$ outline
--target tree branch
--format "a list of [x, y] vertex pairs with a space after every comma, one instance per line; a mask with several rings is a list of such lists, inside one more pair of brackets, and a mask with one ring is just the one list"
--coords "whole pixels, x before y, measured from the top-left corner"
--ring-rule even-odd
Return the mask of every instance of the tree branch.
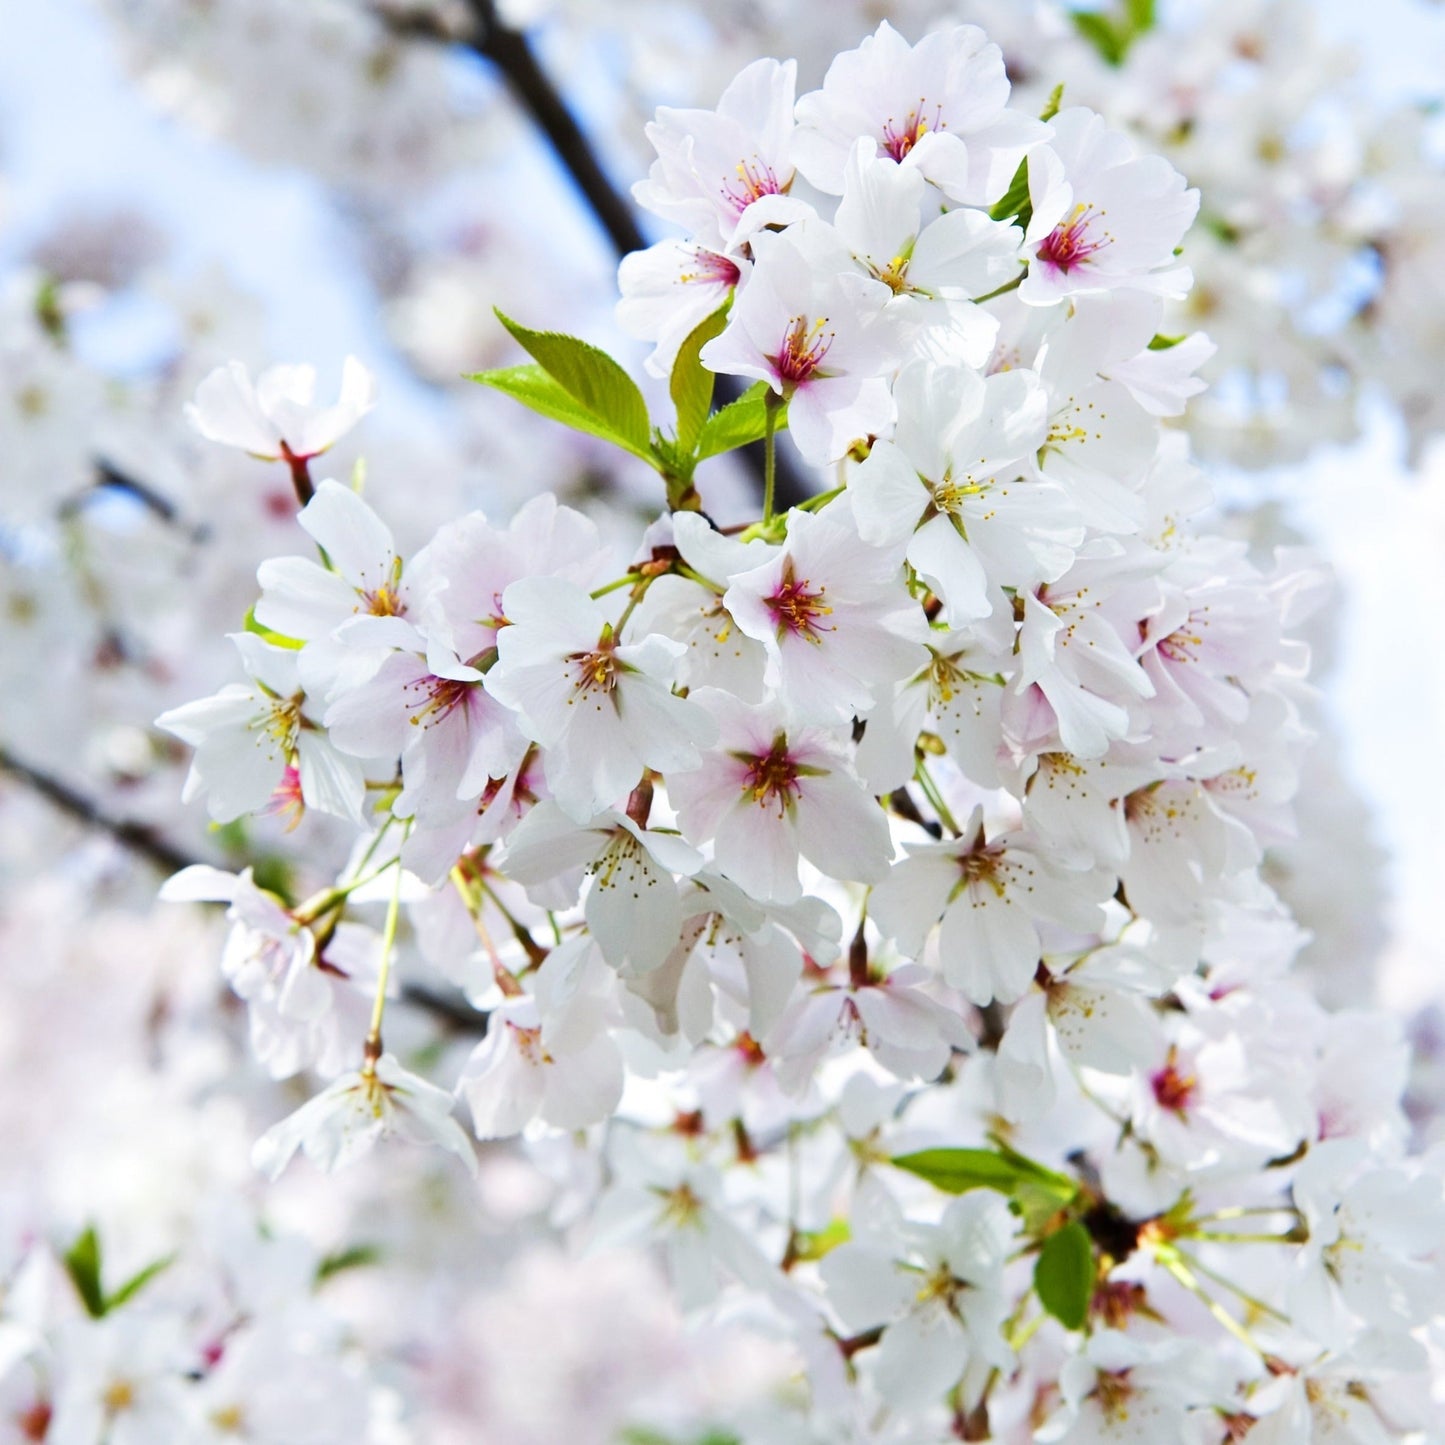
[[[631, 205], [607, 175], [591, 143], [536, 56], [526, 35], [500, 22], [493, 0], [464, 0], [474, 24], [466, 34], [455, 33], [434, 13], [378, 9], [377, 15], [395, 34], [424, 35], [447, 42], [463, 44], [500, 70], [513, 94], [543, 133], [620, 257], [648, 246]], [[814, 488], [788, 455], [777, 457], [776, 498], [781, 511], [812, 496]], [[740, 452], [760, 489], [766, 472], [762, 444], [753, 444]], [[724, 401], [736, 400], [746, 388], [737, 378], [720, 374], [716, 386]]]
[[135, 821], [113, 817], [96, 802], [70, 785], [24, 762], [4, 747], [0, 747], [0, 770], [9, 774], [45, 799], [61, 812], [90, 829], [107, 834], [130, 851], [145, 859], [162, 872], [173, 873], [200, 861], [158, 833], [149, 825]]

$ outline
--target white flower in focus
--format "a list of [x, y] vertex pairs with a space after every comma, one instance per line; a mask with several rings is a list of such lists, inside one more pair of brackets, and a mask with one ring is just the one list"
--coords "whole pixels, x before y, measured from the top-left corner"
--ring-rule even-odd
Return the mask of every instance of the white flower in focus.
[[1000, 49], [977, 26], [958, 26], [929, 34], [913, 47], [885, 21], [856, 49], [836, 56], [820, 89], [800, 98], [794, 149], [799, 168], [812, 183], [829, 194], [842, 194], [847, 163], [859, 136], [873, 140], [877, 154], [918, 172], [951, 199], [968, 205], [990, 205], [1003, 195], [1025, 153], [1048, 136], [1048, 129], [1034, 118], [1006, 108], [1011, 90]]
[[1035, 458], [1045, 438], [1047, 402], [1037, 377], [1029, 371], [1012, 371], [983, 378], [967, 369], [916, 361], [901, 374], [897, 388], [899, 415], [893, 441], [878, 441], [848, 481], [860, 536], [873, 544], [907, 543], [907, 558], [943, 602], [945, 620], [956, 626], [989, 615], [997, 587], [1055, 580], [1068, 569], [1085, 534], [1083, 519], [1058, 485], [1038, 477]]
[[914, 1223], [894, 1209], [887, 1218], [855, 1219], [857, 1238], [827, 1253], [819, 1267], [830, 1303], [849, 1332], [884, 1326], [878, 1348], [869, 1361], [880, 1393], [898, 1408], [933, 1403], [951, 1390], [974, 1360], [1003, 1369], [1014, 1359], [1002, 1329], [1011, 1304], [1003, 1286], [1003, 1265], [1015, 1228], [1006, 1200], [990, 1191], [980, 1190], [951, 1202], [937, 1225]]
[[840, 271], [836, 239], [798, 227], [780, 234], [760, 233], [752, 241], [756, 261], [751, 276], [734, 301], [726, 329], [701, 349], [701, 362], [712, 370], [765, 381], [774, 393], [788, 402], [788, 430], [804, 459], [818, 466], [840, 459], [856, 441], [883, 431], [893, 421], [894, 407], [885, 376], [898, 361], [900, 346], [897, 323], [885, 312], [894, 293], [881, 282], [859, 274], [851, 265]]
[[337, 402], [329, 406], [315, 405], [316, 371], [311, 365], [276, 365], [261, 373], [253, 383], [245, 366], [237, 360], [210, 373], [198, 387], [195, 400], [185, 408], [191, 425], [208, 439], [243, 450], [261, 459], [303, 462], [325, 451], [351, 429], [376, 404], [374, 377], [352, 356], [344, 364], [341, 390]]
[[252, 679], [251, 685], [229, 684], [213, 697], [182, 705], [159, 716], [155, 724], [196, 749], [182, 798], [188, 801], [205, 790], [211, 818], [221, 823], [264, 810], [287, 780], [287, 768], [296, 768], [300, 799], [305, 805], [361, 824], [366, 779], [360, 760], [341, 754], [308, 714], [300, 653], [266, 643], [254, 633], [230, 634]]
[[487, 691], [516, 713], [523, 731], [543, 747], [547, 782], [559, 806], [581, 824], [626, 796], [648, 766], [664, 772], [698, 766], [699, 749], [716, 737], [711, 720], [693, 702], [674, 696], [671, 689], [683, 648], [673, 640], [654, 633], [637, 642], [620, 642], [599, 605], [577, 586], [560, 578], [528, 577], [508, 586], [503, 601], [509, 624], [497, 636], [499, 660], [486, 677]]
[[859, 783], [843, 750], [826, 732], [794, 725], [777, 705], [750, 707], [714, 689], [700, 689], [692, 698], [718, 721], [719, 742], [695, 770], [669, 776], [669, 793], [685, 836], [696, 841], [712, 838], [717, 868], [757, 901], [790, 902], [802, 896], [797, 870], [799, 854], [834, 878], [868, 882], [884, 876], [893, 849], [883, 811]]
[[908, 845], [908, 855], [872, 893], [869, 914], [909, 957], [920, 958], [928, 934], [940, 919], [939, 960], [945, 979], [981, 1007], [994, 1000], [1009, 1004], [1026, 993], [1042, 955], [1039, 925], [1048, 920], [1088, 935], [1104, 922], [1100, 905], [1112, 891], [1112, 878], [1090, 872], [1068, 873], [1053, 865], [1037, 840], [1013, 832], [987, 841], [979, 809], [958, 839], [934, 844]]
[[476, 1159], [466, 1135], [451, 1115], [454, 1099], [450, 1093], [403, 1069], [393, 1056], [385, 1053], [372, 1067], [342, 1076], [258, 1139], [251, 1154], [254, 1167], [275, 1181], [299, 1148], [322, 1171], [331, 1172], [351, 1163], [371, 1149], [380, 1138], [395, 1135], [414, 1143], [438, 1145], [459, 1157], [473, 1173], [476, 1169]]
[[[507, 840], [504, 853], [495, 860], [500, 873], [534, 891], [535, 901], [569, 906], [578, 896], [584, 871], [592, 880], [583, 905], [588, 928], [611, 967], [633, 973], [646, 973], [661, 966], [680, 938], [683, 916], [674, 874], [692, 875], [703, 865], [702, 855], [679, 837], [642, 828], [624, 814], [608, 810], [580, 827], [550, 801], [533, 807]], [[552, 882], [552, 889], [535, 888]]]
[[745, 259], [730, 257], [698, 244], [676, 240], [666, 240], [622, 258], [617, 278], [621, 297], [616, 310], [618, 324], [627, 335], [656, 344], [645, 364], [650, 374], [668, 376], [685, 339], [703, 321], [727, 302], [750, 265]]
[[1033, 259], [1018, 296], [1027, 304], [1045, 306], [1075, 294], [1129, 288], [1175, 297], [1186, 294], [1192, 279], [1188, 268], [1177, 264], [1174, 253], [1199, 210], [1199, 191], [1186, 188], [1184, 177], [1159, 155], [1138, 156], [1132, 141], [1093, 111], [1075, 106], [1055, 116], [1048, 144], [1029, 155], [1029, 184], [1033, 213], [1024, 242]]
[[796, 63], [761, 58], [742, 70], [724, 92], [715, 111], [661, 107], [645, 132], [658, 153], [647, 178], [632, 187], [638, 204], [686, 228], [694, 240], [723, 254], [740, 249], [761, 227], [787, 224], [812, 213], [806, 202], [787, 196], [795, 173], [791, 156]]
[[406, 617], [410, 609], [409, 587], [403, 580], [403, 565], [388, 527], [353, 490], [327, 478], [321, 482], [297, 519], [325, 553], [329, 567], [302, 557], [272, 558], [262, 563], [256, 575], [263, 591], [254, 611], [258, 623], [286, 637], [307, 640], [325, 638], [356, 616], [380, 619]]
[[788, 514], [786, 545], [760, 566], [732, 576], [722, 603], [744, 633], [762, 643], [768, 658], [765, 679], [802, 721], [837, 725], [867, 713], [899, 681], [919, 670], [928, 659], [923, 643], [929, 634], [924, 613], [904, 584], [897, 548], [872, 547], [854, 530], [845, 496], [817, 515], [795, 509]]

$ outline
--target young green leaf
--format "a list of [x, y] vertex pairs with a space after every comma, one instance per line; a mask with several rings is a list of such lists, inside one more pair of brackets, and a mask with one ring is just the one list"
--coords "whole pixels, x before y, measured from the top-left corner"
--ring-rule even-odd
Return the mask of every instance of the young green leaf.
[[891, 1163], [921, 1177], [947, 1193], [960, 1194], [978, 1188], [989, 1188], [1005, 1194], [1013, 1194], [1023, 1177], [1015, 1164], [995, 1150], [976, 1148], [935, 1148], [894, 1157]]
[[1092, 11], [1073, 11], [1072, 19], [1078, 32], [1092, 44], [1099, 55], [1108, 65], [1117, 66], [1121, 64], [1127, 51], [1128, 37], [1115, 22], [1103, 14]]
[[374, 1245], [363, 1244], [352, 1246], [322, 1258], [316, 1269], [316, 1280], [318, 1284], [344, 1271], [377, 1263], [381, 1256], [381, 1250]]
[[651, 430], [645, 401], [635, 382], [611, 356], [579, 338], [560, 333], [532, 331], [497, 311], [497, 315], [506, 329], [580, 407], [631, 448], [645, 454], [650, 440]]
[[611, 422], [586, 408], [539, 364], [524, 365], [473, 374], [468, 379], [500, 391], [540, 414], [577, 430], [603, 439], [651, 462], [653, 457], [646, 443], [638, 445], [615, 429]]
[[1091, 1239], [1084, 1226], [1076, 1221], [1068, 1224], [1047, 1238], [1037, 1260], [1034, 1273], [1034, 1285], [1043, 1308], [1071, 1330], [1078, 1330], [1085, 1322], [1095, 1282], [1095, 1264]]
[[159, 1259], [141, 1269], [115, 1291], [105, 1298], [103, 1308], [106, 1313], [121, 1307], [134, 1297], [151, 1281], [170, 1267], [177, 1256], [173, 1254]]
[[106, 1311], [106, 1302], [101, 1281], [101, 1252], [98, 1238], [93, 1227], [88, 1226], [76, 1240], [63, 1257], [64, 1265], [88, 1314], [93, 1318], [102, 1318]]
[[989, 216], [996, 221], [1012, 221], [1026, 230], [1032, 215], [1028, 177], [1028, 163], [1026, 157], [1018, 166], [1009, 188], [1001, 199], [990, 209]]
[[[765, 394], [769, 388], [765, 382], [757, 382], [735, 401], [722, 408], [709, 417], [702, 427], [697, 440], [696, 454], [700, 460], [761, 440], [765, 433], [767, 424]], [[775, 430], [786, 428], [786, 407], [777, 413]]]
[[1132, 40], [1152, 29], [1156, 21], [1156, 9], [1155, 0], [1125, 0], [1125, 12]]
[[700, 363], [699, 354], [703, 346], [721, 332], [726, 325], [727, 307], [722, 307], [704, 320], [690, 333], [680, 348], [671, 373], [669, 389], [677, 414], [676, 440], [680, 450], [691, 456], [711, 407], [716, 375]]

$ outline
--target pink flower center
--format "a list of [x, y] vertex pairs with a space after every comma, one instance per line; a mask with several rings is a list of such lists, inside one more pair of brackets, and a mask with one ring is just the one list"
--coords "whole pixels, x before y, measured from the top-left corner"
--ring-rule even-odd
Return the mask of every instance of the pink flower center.
[[702, 247], [693, 247], [694, 268], [678, 274], [679, 284], [715, 284], [730, 287], [736, 285], [741, 275], [739, 267], [727, 257]]
[[779, 586], [765, 601], [772, 615], [779, 637], [788, 632], [816, 644], [821, 642], [820, 633], [835, 630], [831, 625], [821, 624], [821, 619], [831, 614], [832, 609], [824, 603], [825, 589], [810, 590], [809, 579], [796, 580], [791, 559], [785, 562]]
[[786, 384], [795, 386], [804, 384], [814, 376], [833, 342], [836, 333], [826, 330], [829, 318], [824, 317], [810, 323], [806, 317], [798, 316], [791, 319], [778, 354], [773, 358], [779, 380]]
[[926, 114], [926, 100], [920, 99], [917, 107], [907, 113], [902, 122], [898, 124], [891, 115], [884, 125], [882, 137], [883, 148], [895, 161], [902, 162], [927, 132], [946, 130], [946, 124], [941, 117], [941, 105], [935, 107], [931, 123]]
[[1180, 1072], [1175, 1054], [1172, 1048], [1164, 1068], [1153, 1074], [1150, 1081], [1157, 1103], [1163, 1108], [1183, 1118], [1198, 1087], [1198, 1080], [1194, 1075]]
[[417, 680], [407, 685], [407, 690], [422, 694], [418, 701], [408, 704], [411, 725], [428, 727], [443, 720], [459, 707], [466, 705], [476, 684], [465, 680], [444, 678], [432, 675]]
[[738, 217], [751, 205], [763, 196], [785, 193], [786, 185], [780, 182], [771, 166], [755, 155], [751, 159], [740, 161], [735, 168], [736, 180], [725, 183], [720, 193]]
[[775, 804], [781, 818], [799, 793], [799, 767], [789, 754], [786, 734], [778, 732], [769, 751], [765, 755], [741, 756], [746, 764], [743, 793], [762, 808]]
[[1075, 206], [1073, 212], [1044, 239], [1038, 250], [1038, 259], [1066, 274], [1112, 243], [1113, 237], [1102, 224], [1104, 212], [1095, 212], [1092, 207], [1081, 204]]

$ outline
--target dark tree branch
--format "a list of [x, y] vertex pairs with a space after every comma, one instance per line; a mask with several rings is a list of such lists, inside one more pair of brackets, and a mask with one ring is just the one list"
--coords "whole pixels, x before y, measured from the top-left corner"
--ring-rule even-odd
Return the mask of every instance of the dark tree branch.
[[[499, 21], [493, 0], [464, 0], [474, 23], [469, 33], [455, 34], [438, 16], [414, 11], [377, 11], [380, 17], [396, 34], [423, 35], [466, 46], [498, 68], [516, 98], [543, 133], [620, 257], [648, 246], [631, 205], [608, 177], [593, 147], [555, 85], [540, 64], [526, 36]], [[812, 496], [814, 488], [785, 453], [777, 456], [775, 496], [781, 511]], [[759, 489], [764, 478], [765, 460], [761, 443], [741, 451]], [[718, 376], [717, 388], [724, 401], [736, 400], [746, 388], [736, 377]]]
[[[92, 830], [105, 834], [167, 875], [202, 861], [142, 823], [113, 817], [96, 802], [69, 785], [16, 758], [8, 749], [0, 747], [0, 769], [45, 799], [59, 811]], [[478, 1036], [486, 1033], [488, 1014], [471, 1006], [462, 995], [410, 983], [402, 988], [401, 1001], [431, 1015], [438, 1023], [455, 1032]]]
[[173, 873], [200, 861], [144, 823], [113, 817], [96, 802], [70, 785], [22, 761], [5, 748], [0, 747], [0, 772], [8, 773], [45, 799], [61, 812], [87, 827], [106, 834], [165, 873]]
[[402, 986], [400, 996], [402, 1002], [428, 1013], [439, 1023], [458, 1033], [479, 1037], [484, 1036], [488, 1028], [489, 1014], [472, 1006], [461, 993], [449, 991], [445, 992], [419, 984], [409, 983]]

